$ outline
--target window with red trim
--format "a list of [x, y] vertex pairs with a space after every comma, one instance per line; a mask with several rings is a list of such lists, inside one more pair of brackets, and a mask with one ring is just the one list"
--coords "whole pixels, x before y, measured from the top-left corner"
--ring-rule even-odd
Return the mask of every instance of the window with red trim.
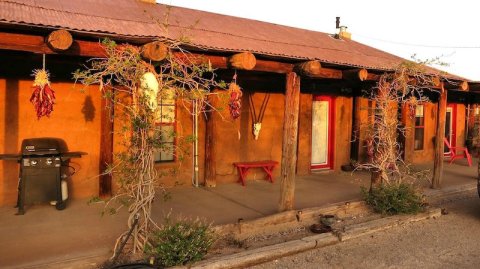
[[425, 122], [424, 111], [424, 105], [417, 105], [415, 108], [415, 123], [414, 144], [414, 150], [423, 150], [424, 148], [424, 141], [425, 125], [424, 120]]
[[157, 112], [157, 117], [156, 121], [160, 131], [160, 147], [154, 154], [154, 158], [155, 162], [171, 162], [175, 160], [175, 137], [176, 115], [176, 109], [174, 91], [172, 90], [163, 90], [161, 95], [159, 101]]

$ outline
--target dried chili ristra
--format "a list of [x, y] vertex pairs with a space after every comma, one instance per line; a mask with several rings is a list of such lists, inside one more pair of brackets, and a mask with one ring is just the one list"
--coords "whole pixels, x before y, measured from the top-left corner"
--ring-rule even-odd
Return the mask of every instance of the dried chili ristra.
[[230, 83], [229, 88], [230, 95], [229, 104], [229, 108], [230, 114], [233, 119], [237, 119], [240, 115], [241, 111], [241, 102], [242, 92], [240, 88], [237, 84], [233, 83]]
[[51, 88], [49, 80], [49, 75], [47, 71], [43, 69], [39, 69], [34, 71], [35, 80], [32, 88], [33, 90], [30, 101], [33, 104], [36, 111], [37, 117], [39, 120], [43, 116], [49, 117], [53, 110], [53, 106], [55, 102], [55, 91]]

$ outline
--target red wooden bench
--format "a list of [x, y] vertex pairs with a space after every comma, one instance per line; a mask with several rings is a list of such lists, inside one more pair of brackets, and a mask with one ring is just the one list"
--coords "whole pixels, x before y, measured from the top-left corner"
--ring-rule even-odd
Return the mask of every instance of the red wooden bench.
[[[447, 139], [448, 138], [444, 138], [444, 142], [445, 146], [449, 149], [449, 153], [448, 154], [450, 158], [450, 164], [456, 159], [462, 158], [466, 158], [469, 166], [472, 166], [472, 161], [470, 153], [469, 153], [467, 148], [463, 147], [452, 147]], [[457, 154], [458, 151], [461, 154]]]
[[238, 169], [239, 177], [239, 181], [243, 184], [241, 185], [245, 186], [245, 180], [250, 168], [263, 168], [263, 169], [266, 173], [266, 179], [273, 183], [274, 179], [272, 174], [275, 167], [278, 163], [277, 161], [269, 160], [264, 160], [264, 161], [242, 162], [236, 162], [232, 164]]

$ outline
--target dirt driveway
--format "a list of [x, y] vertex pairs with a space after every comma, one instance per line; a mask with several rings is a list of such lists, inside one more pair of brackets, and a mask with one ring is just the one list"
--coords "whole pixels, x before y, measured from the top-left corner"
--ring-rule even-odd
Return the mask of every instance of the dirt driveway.
[[475, 191], [439, 205], [447, 210], [448, 214], [436, 219], [432, 219], [394, 228], [368, 236], [327, 247], [287, 257], [253, 267], [257, 269], [276, 268], [480, 268], [480, 200]]

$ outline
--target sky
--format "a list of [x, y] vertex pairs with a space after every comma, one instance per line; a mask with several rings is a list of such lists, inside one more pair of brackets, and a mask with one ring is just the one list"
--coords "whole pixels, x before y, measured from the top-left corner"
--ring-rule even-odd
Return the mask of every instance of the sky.
[[341, 26], [347, 26], [353, 40], [399, 56], [408, 59], [415, 54], [417, 59], [426, 60], [439, 57], [441, 61], [449, 65], [435, 67], [471, 80], [480, 81], [480, 32], [478, 27], [480, 23], [480, 14], [477, 2], [473, 0], [415, 0], [400, 0], [395, 1], [379, 0], [333, 0], [328, 1], [316, 0], [298, 0], [292, 1], [276, 0], [157, 0], [159, 3], [201, 10], [228, 15], [302, 28], [331, 34], [335, 33], [335, 17], [341, 17]]

